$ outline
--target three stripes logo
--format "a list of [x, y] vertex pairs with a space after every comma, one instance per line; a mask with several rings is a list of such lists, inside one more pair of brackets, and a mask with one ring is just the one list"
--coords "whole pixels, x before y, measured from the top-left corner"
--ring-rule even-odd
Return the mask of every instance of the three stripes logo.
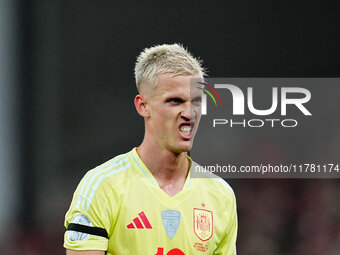
[[152, 227], [148, 219], [143, 211], [138, 214], [139, 217], [134, 218], [132, 223], [128, 224], [127, 227], [129, 229], [136, 229], [134, 228], [141, 229], [152, 229]]

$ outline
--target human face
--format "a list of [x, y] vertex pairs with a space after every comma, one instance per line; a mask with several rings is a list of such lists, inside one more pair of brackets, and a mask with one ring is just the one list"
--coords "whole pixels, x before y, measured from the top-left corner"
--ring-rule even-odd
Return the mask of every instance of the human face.
[[198, 126], [201, 114], [201, 90], [196, 89], [192, 90], [190, 88], [190, 78], [203, 78], [199, 75], [183, 76], [176, 76], [172, 77], [171, 74], [166, 73], [158, 75], [158, 83], [155, 89], [150, 94], [147, 101], [149, 109], [149, 117], [146, 122], [146, 130], [155, 142], [161, 147], [176, 153], [186, 152], [190, 150], [192, 142]]

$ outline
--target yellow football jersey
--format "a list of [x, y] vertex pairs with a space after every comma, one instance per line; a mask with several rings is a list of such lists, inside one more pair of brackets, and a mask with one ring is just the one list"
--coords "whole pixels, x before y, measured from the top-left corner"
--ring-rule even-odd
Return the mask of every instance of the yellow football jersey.
[[220, 178], [193, 178], [191, 173], [197, 165], [189, 157], [191, 168], [182, 191], [171, 197], [166, 194], [159, 186], [156, 180], [139, 157], [135, 147], [132, 151], [118, 156], [90, 171], [86, 174], [75, 191], [71, 205], [65, 217], [65, 225], [67, 229], [64, 240], [64, 247], [71, 250], [98, 250], [107, 251], [108, 255], [126, 254], [141, 255], [162, 255], [221, 254], [225, 255], [236, 254], [237, 219], [235, 195], [230, 186]]

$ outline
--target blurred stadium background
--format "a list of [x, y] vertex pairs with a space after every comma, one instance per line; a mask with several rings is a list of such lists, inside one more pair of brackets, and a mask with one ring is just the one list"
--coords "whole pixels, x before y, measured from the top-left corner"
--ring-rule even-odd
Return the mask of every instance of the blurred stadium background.
[[[136, 56], [144, 48], [155, 44], [181, 42], [197, 56], [202, 57], [211, 77], [340, 77], [339, 1], [234, 1], [156, 1], [146, 2], [138, 1], [38, 0], [0, 0], [0, 254], [48, 255], [63, 254], [64, 215], [69, 205], [75, 187], [86, 171], [119, 153], [127, 151], [141, 142], [143, 121], [135, 113], [133, 102], [135, 92], [133, 70]], [[310, 180], [244, 180], [229, 180], [235, 190], [238, 201], [239, 222], [238, 255], [251, 255], [340, 254], [340, 181], [336, 179]], [[333, 128], [330, 134], [332, 143], [312, 149], [317, 153], [340, 154], [340, 131]], [[263, 153], [271, 148], [262, 146]], [[274, 145], [284, 147], [285, 143]]]

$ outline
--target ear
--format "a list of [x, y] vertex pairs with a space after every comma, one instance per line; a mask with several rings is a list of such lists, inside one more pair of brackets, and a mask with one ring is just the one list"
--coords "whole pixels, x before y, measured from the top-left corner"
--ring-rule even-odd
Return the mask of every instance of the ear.
[[145, 117], [149, 117], [149, 111], [145, 96], [145, 95], [138, 94], [135, 98], [134, 101], [135, 106], [138, 113], [140, 115], [145, 118]]

